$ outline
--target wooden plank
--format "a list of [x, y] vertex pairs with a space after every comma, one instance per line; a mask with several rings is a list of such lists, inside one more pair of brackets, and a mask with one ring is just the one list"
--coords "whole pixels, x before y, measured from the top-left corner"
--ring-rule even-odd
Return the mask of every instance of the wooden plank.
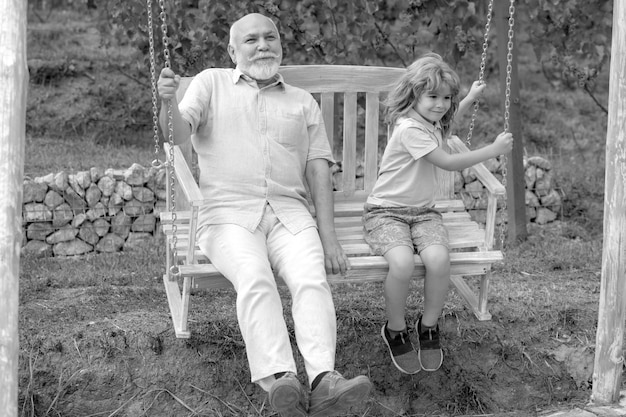
[[366, 97], [365, 130], [364, 155], [364, 192], [369, 193], [373, 188], [378, 176], [378, 170], [379, 140], [378, 136], [379, 126], [379, 115], [380, 111], [379, 98], [378, 94], [367, 92]]
[[[506, 193], [505, 187], [501, 183], [495, 176], [494, 174], [489, 171], [483, 163], [480, 163], [473, 166], [472, 167], [477, 179], [483, 184], [489, 193], [500, 196], [504, 196]], [[457, 153], [470, 152], [469, 148], [456, 136], [452, 136], [448, 142], [451, 149]]]
[[[347, 239], [353, 239], [358, 238], [363, 239], [363, 227], [360, 219], [352, 218], [347, 218], [348, 222], [335, 223], [335, 229], [340, 241]], [[462, 239], [463, 233], [471, 233], [474, 231], [483, 231], [479, 224], [473, 221], [463, 221], [453, 218], [449, 221], [444, 220], [444, 225], [450, 233], [450, 240]], [[181, 236], [188, 235], [190, 228], [188, 222], [177, 222], [177, 231]], [[164, 223], [161, 228], [166, 235], [171, 235], [173, 230], [173, 223]], [[484, 238], [480, 241], [484, 241]]]
[[382, 92], [389, 91], [397, 79], [405, 73], [405, 69], [384, 67], [368, 66], [334, 65], [301, 65], [299, 66], [283, 66], [279, 70], [287, 83], [304, 89], [312, 93], [335, 92]]
[[[503, 254], [499, 251], [487, 251], [483, 252], [454, 252], [450, 253], [450, 261], [455, 275], [476, 275], [481, 274], [490, 269], [490, 265], [503, 260]], [[355, 257], [351, 259], [351, 263], [352, 269], [346, 275], [346, 279], [361, 272], [376, 271], [388, 271], [388, 265], [383, 256], [371, 256], [365, 256]], [[180, 269], [182, 276], [190, 276], [195, 278], [203, 276], [212, 277], [217, 277], [221, 275], [212, 264], [197, 264], [195, 265], [181, 265]], [[415, 263], [417, 276], [423, 276], [423, 270], [424, 266], [420, 257], [415, 254]], [[418, 270], [422, 270], [422, 275], [420, 275]], [[471, 272], [464, 272], [463, 268]]]
[[[197, 207], [207, 203], [201, 193], [197, 183], [186, 162], [183, 154], [178, 146], [173, 146], [174, 164], [174, 169], [178, 183], [182, 191], [187, 202]], [[169, 153], [170, 146], [167, 142], [163, 144], [166, 153]]]
[[331, 91], [331, 93], [322, 93], [321, 95], [320, 102], [321, 112], [330, 146], [331, 149], [334, 153], [334, 112], [335, 106], [334, 95]]
[[357, 159], [356, 152], [357, 146], [356, 142], [357, 132], [357, 93], [344, 93], [343, 132], [343, 153], [342, 162], [343, 178], [342, 191], [343, 195], [348, 196], [354, 195], [356, 184], [356, 167]]
[[[361, 224], [361, 219], [363, 208], [356, 206], [354, 208], [346, 209], [343, 215], [335, 217], [335, 223], [336, 227], [341, 227], [341, 225], [357, 224]], [[460, 222], [471, 221], [471, 215], [466, 211], [446, 211], [442, 213], [444, 224], [456, 222]], [[190, 211], [177, 211], [177, 224], [180, 226], [189, 223], [190, 215]], [[161, 224], [164, 226], [168, 225], [172, 223], [172, 212], [164, 211], [159, 213]]]
[[[364, 200], [355, 200], [348, 198], [341, 193], [335, 195], [334, 211], [336, 219], [347, 217], [358, 217], [362, 216], [363, 210]], [[454, 199], [456, 200], [446, 200], [436, 201], [434, 208], [441, 212], [444, 217], [449, 216], [454, 216], [455, 212], [459, 219], [469, 216], [465, 209], [464, 204], [462, 200]], [[164, 211], [159, 214], [160, 218], [163, 223], [170, 223], [172, 216], [171, 212]], [[190, 215], [188, 211], [177, 211], [177, 219], [188, 219]], [[314, 216], [314, 208], [311, 204], [310, 208]]]
[[454, 275], [450, 277], [453, 285], [454, 285], [461, 296], [466, 302], [477, 318], [482, 321], [491, 320], [491, 315], [486, 309], [486, 305], [482, 307], [479, 299], [463, 278], [462, 276]]
[[[184, 304], [177, 281], [175, 280], [170, 280], [167, 274], [163, 275], [163, 280], [174, 328], [177, 338], [190, 338], [190, 333], [187, 327], [187, 321], [188, 301]], [[191, 282], [189, 278], [187, 282]]]
[[[384, 281], [388, 271], [388, 266], [384, 258], [371, 256], [358, 258], [358, 262], [353, 265], [351, 270], [344, 276], [338, 275], [328, 275], [328, 282], [332, 284], [376, 282]], [[502, 259], [500, 252], [492, 252], [482, 259], [473, 257], [468, 257], [463, 254], [451, 254], [451, 272], [454, 276], [469, 275], [481, 275], [489, 271], [492, 263]], [[181, 272], [193, 278], [192, 289], [232, 288], [230, 282], [225, 278], [210, 264], [201, 264], [203, 265], [185, 266], [181, 267]], [[424, 278], [424, 269], [420, 259], [416, 255], [416, 267], [413, 275], [413, 279]], [[279, 285], [283, 284], [281, 280], [276, 280]]]
[[[354, 241], [345, 240], [341, 243], [346, 255], [352, 258], [357, 256], [370, 255], [371, 252], [368, 244], [364, 242], [362, 239]], [[480, 233], [474, 233], [473, 235], [464, 237], [463, 240], [454, 241], [450, 243], [451, 250], [470, 248], [475, 247], [483, 242], [483, 235]], [[177, 239], [177, 250], [179, 262], [185, 258], [180, 254], [185, 253], [188, 248], [188, 240], [184, 238]], [[208, 262], [208, 258], [196, 247], [194, 250], [194, 258], [196, 262]]]

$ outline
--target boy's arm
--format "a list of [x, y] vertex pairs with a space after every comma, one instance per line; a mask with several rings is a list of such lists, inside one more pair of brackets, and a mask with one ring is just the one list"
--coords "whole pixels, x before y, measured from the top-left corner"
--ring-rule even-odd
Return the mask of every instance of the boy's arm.
[[487, 85], [478, 81], [474, 81], [467, 95], [460, 101], [459, 106], [455, 115], [454, 120], [456, 124], [473, 105], [475, 101], [481, 97], [486, 86]]
[[459, 171], [477, 164], [486, 160], [511, 151], [513, 144], [513, 138], [510, 132], [503, 132], [490, 144], [478, 149], [467, 152], [459, 153], [447, 153], [440, 146], [423, 157], [428, 161], [439, 168], [451, 171]]

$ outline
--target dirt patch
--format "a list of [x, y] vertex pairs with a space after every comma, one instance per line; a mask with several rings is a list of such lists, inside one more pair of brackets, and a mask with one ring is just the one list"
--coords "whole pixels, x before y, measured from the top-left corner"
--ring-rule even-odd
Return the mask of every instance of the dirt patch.
[[[25, 276], [20, 311], [21, 358], [20, 365], [20, 406], [25, 416], [57, 415], [68, 416], [114, 415], [119, 416], [271, 416], [276, 414], [268, 407], [266, 394], [250, 381], [243, 343], [235, 318], [235, 294], [231, 291], [200, 292], [193, 295], [190, 322], [192, 338], [176, 339], [171, 325], [166, 298], [159, 279], [130, 271], [136, 277], [95, 285], [63, 284], [60, 271], [53, 271], [45, 285], [38, 274]], [[337, 368], [347, 376], [362, 374], [370, 376], [375, 388], [370, 400], [353, 410], [352, 416], [495, 415], [536, 415], [546, 411], [584, 405], [589, 400], [593, 351], [590, 341], [595, 331], [597, 278], [555, 274], [546, 279], [523, 278], [518, 272], [498, 271], [490, 301], [493, 321], [478, 322], [452, 290], [442, 321], [445, 361], [440, 371], [409, 376], [399, 373], [392, 365], [378, 331], [384, 316], [381, 285], [375, 284], [333, 286], [338, 319]], [[588, 301], [574, 305], [559, 303], [553, 310], [544, 304], [548, 300], [539, 295], [525, 307], [526, 291], [544, 296], [551, 288], [566, 290], [575, 287], [572, 300], [585, 293]], [[421, 283], [415, 283], [408, 317], [415, 320], [420, 309]], [[288, 294], [283, 292], [285, 311], [291, 309]], [[303, 369], [301, 358], [297, 358], [301, 377]], [[287, 313], [289, 327], [293, 333], [293, 326]], [[524, 290], [520, 289], [519, 280], [524, 280]]]

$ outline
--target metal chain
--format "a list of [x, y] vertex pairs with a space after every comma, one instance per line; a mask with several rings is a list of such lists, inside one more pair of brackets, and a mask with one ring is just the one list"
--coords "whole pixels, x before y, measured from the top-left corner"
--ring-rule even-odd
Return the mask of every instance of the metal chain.
[[[491, 23], [493, 7], [493, 1], [495, 0], [490, 0], [488, 7], [487, 16], [485, 27], [483, 40], [481, 60], [478, 80], [481, 85], [484, 81], [484, 76], [486, 65], [489, 35]], [[473, 105], [473, 111], [472, 115], [466, 140], [467, 146], [470, 147], [476, 118], [478, 113], [479, 105], [480, 100], [478, 98]]]
[[158, 99], [157, 88], [156, 65], [153, 28], [152, 0], [147, 0], [148, 29], [149, 47], [150, 73], [151, 84], [152, 106], [153, 135], [154, 145], [154, 150], [155, 158], [151, 164], [153, 168], [158, 169], [163, 168], [163, 163], [159, 158], [161, 149], [159, 141], [158, 114]]
[[[167, 107], [167, 138], [169, 145], [168, 158], [167, 163], [169, 170], [169, 179], [170, 199], [171, 205], [169, 209], [172, 215], [172, 259], [173, 265], [170, 266], [170, 273], [174, 276], [180, 276], [180, 270], [178, 266], [177, 241], [177, 221], [175, 183], [174, 148], [173, 117], [171, 100], [168, 100], [164, 103]], [[164, 61], [165, 68], [171, 68], [171, 62], [169, 50], [169, 40], [167, 32], [167, 16], [164, 0], [159, 0], [160, 15]], [[150, 27], [152, 24], [152, 12], [151, 1], [147, 0], [149, 5]], [[154, 60], [154, 48], [151, 46], [151, 60]], [[153, 87], [156, 91], [156, 81]], [[156, 80], [156, 69], [154, 76]]]
[[[504, 113], [504, 131], [508, 133], [509, 129], [510, 106], [511, 86], [512, 63], [513, 59], [514, 15], [515, 11], [514, 0], [510, 0], [508, 24], [509, 22], [507, 49], [507, 54], [506, 58], [507, 62], [506, 69], [505, 90]], [[508, 163], [507, 156], [503, 155], [501, 163], [502, 163], [502, 184], [506, 190], [507, 182], [507, 167]], [[502, 250], [504, 247], [506, 232], [506, 228], [504, 219], [501, 219], [500, 228], [500, 243]], [[504, 214], [507, 209], [507, 198], [505, 196], [501, 210]]]

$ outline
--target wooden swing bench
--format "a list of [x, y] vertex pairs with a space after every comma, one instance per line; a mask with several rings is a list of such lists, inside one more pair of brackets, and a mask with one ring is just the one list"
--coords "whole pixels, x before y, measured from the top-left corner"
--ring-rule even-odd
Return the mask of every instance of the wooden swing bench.
[[[342, 169], [341, 181], [335, 185], [334, 206], [336, 231], [340, 242], [351, 262], [351, 269], [345, 276], [328, 275], [329, 283], [359, 283], [383, 281], [389, 268], [383, 256], [372, 256], [363, 237], [361, 219], [364, 201], [375, 182], [378, 170], [379, 151], [386, 142], [379, 144], [379, 136], [385, 137], [388, 133], [379, 134], [381, 106], [380, 100], [405, 70], [400, 68], [329, 65], [282, 66], [280, 72], [287, 83], [307, 90], [318, 99], [332, 149], [336, 149], [335, 140], [341, 130], [342, 146], [335, 156]], [[191, 337], [187, 321], [191, 290], [233, 287], [213, 266], [197, 247], [195, 237], [198, 209], [204, 201], [191, 170], [191, 145], [174, 146], [174, 169], [177, 180], [174, 194], [176, 211], [165, 211], [160, 214], [162, 227], [167, 239], [167, 271], [163, 278], [176, 335], [179, 339]], [[484, 228], [471, 219], [460, 198], [454, 198], [454, 173], [443, 170], [438, 171], [438, 195], [436, 208], [441, 211], [450, 236], [452, 282], [461, 296], [479, 320], [488, 320], [492, 317], [487, 308], [488, 291], [492, 264], [503, 260], [502, 251], [493, 250], [497, 202], [498, 197], [505, 195], [505, 188], [483, 164], [472, 167], [477, 177], [485, 186], [488, 197], [486, 224]], [[463, 152], [469, 150], [459, 138], [453, 136], [447, 144], [452, 152]], [[424, 268], [421, 259], [416, 255], [414, 277], [424, 277]], [[479, 276], [477, 291], [472, 289], [464, 277]], [[183, 78], [179, 92], [181, 98], [191, 78]], [[175, 276], [169, 267], [178, 263], [179, 275]], [[171, 191], [168, 189], [167, 210], [172, 208]]]

